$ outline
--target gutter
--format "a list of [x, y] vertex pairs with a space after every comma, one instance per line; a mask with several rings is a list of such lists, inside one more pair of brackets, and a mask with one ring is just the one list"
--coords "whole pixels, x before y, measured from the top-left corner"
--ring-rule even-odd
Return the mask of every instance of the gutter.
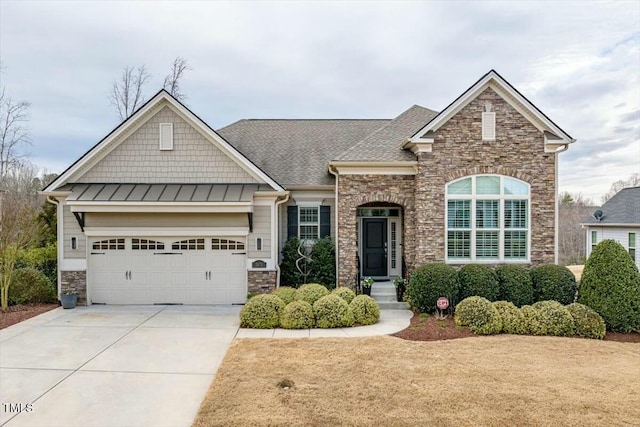
[[[286, 190], [286, 192], [281, 200], [276, 201], [275, 206], [275, 215], [274, 215], [276, 219], [275, 224], [275, 239], [274, 246], [277, 248], [279, 245], [279, 233], [280, 215], [279, 206], [289, 201], [290, 197], [290, 192]], [[276, 289], [280, 287], [281, 272], [278, 260], [279, 256], [277, 250], [274, 257], [275, 268], [277, 273], [276, 285]]]
[[[56, 214], [57, 228], [56, 232], [57, 242], [57, 294], [58, 297], [61, 293], [61, 268], [60, 268], [63, 256], [62, 252], [64, 244], [63, 233], [63, 229], [62, 231], [63, 224], [60, 223], [61, 215], [61, 208], [60, 201], [56, 200], [52, 194], [56, 192], [43, 192], [39, 190], [38, 194], [46, 194], [46, 202], [56, 205]], [[58, 193], [72, 193], [70, 192], [57, 192]]]
[[339, 237], [339, 225], [338, 221], [339, 215], [338, 216], [339, 208], [338, 189], [339, 175], [335, 164], [331, 162], [328, 167], [328, 170], [330, 174], [334, 175], [335, 179], [335, 221], [334, 225], [335, 235], [335, 244], [334, 242], [336, 256], [335, 257], [336, 263], [335, 267], [336, 273], [336, 288], [339, 287], [339, 252], [338, 248], [339, 242], [338, 235]]

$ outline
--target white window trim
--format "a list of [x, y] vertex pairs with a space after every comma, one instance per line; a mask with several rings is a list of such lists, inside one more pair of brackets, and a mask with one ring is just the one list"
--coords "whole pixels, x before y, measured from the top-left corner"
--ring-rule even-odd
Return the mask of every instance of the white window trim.
[[[445, 219], [444, 223], [445, 231], [445, 241], [444, 250], [446, 263], [455, 264], [494, 264], [498, 263], [519, 264], [525, 264], [530, 263], [532, 238], [531, 231], [531, 187], [529, 183], [509, 176], [494, 174], [479, 174], [466, 176], [449, 182], [445, 184]], [[491, 228], [483, 229], [479, 231], [499, 231], [498, 241], [499, 247], [499, 253], [498, 258], [486, 258], [476, 259], [476, 232], [480, 229], [476, 227], [476, 200], [499, 200], [499, 229]], [[449, 257], [448, 252], [448, 200], [470, 200], [470, 223], [471, 227], [460, 231], [470, 231], [470, 258]], [[505, 200], [522, 200], [527, 199], [527, 228], [513, 228], [505, 229], [504, 224], [504, 210]], [[505, 231], [527, 231], [527, 245], [525, 258], [504, 258], [504, 239]], [[496, 176], [500, 178], [500, 194], [476, 194], [476, 177]], [[512, 179], [527, 185], [528, 195], [512, 195], [504, 194], [504, 178]], [[470, 177], [472, 181], [471, 194], [447, 194], [447, 187], [456, 182]]]
[[[169, 151], [173, 150], [174, 146], [174, 142], [173, 123], [159, 123], [159, 149], [162, 151]], [[163, 135], [163, 128], [169, 128], [170, 132], [170, 137], [168, 141], [164, 141], [162, 137]]]
[[[298, 238], [306, 242], [311, 242], [315, 241], [319, 239], [320, 231], [320, 205], [312, 204], [314, 205], [308, 204], [310, 205], [298, 205]], [[317, 213], [317, 223], [306, 222], [303, 224], [301, 220], [301, 213], [302, 209], [315, 209]], [[315, 238], [311, 239], [303, 239], [301, 236], [301, 227], [304, 226], [310, 226], [308, 225], [314, 226], [312, 225], [317, 225], [317, 233]]]

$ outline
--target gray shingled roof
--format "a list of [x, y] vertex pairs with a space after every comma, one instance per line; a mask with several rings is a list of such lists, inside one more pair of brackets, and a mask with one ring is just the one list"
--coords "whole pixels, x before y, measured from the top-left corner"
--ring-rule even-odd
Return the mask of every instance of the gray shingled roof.
[[600, 209], [604, 214], [599, 222], [591, 215], [585, 222], [585, 224], [596, 224], [600, 225], [617, 224], [629, 224], [640, 225], [640, 187], [629, 187], [621, 190], [605, 203]]
[[71, 191], [72, 193], [66, 200], [73, 201], [111, 201], [134, 202], [249, 202], [253, 200], [254, 191], [260, 190], [271, 190], [269, 186], [254, 184], [68, 184], [58, 189], [62, 191]]
[[415, 160], [415, 156], [412, 152], [402, 149], [402, 145], [410, 137], [424, 126], [438, 114], [437, 112], [417, 105], [414, 105], [381, 128], [369, 135], [352, 146], [339, 156], [332, 160], [349, 161], [408, 161]]
[[241, 120], [216, 131], [220, 135], [281, 185], [287, 186], [298, 185], [330, 185], [334, 183], [333, 176], [327, 172], [328, 163], [355, 143], [386, 124], [390, 120]]

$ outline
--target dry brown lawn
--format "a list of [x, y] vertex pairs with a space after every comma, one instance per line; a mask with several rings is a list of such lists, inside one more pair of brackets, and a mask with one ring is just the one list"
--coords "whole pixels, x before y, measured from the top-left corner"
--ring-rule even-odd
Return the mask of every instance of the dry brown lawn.
[[[369, 425], [382, 426], [472, 426], [533, 426], [638, 425], [640, 421], [640, 344], [566, 338], [501, 335], [432, 342], [415, 342], [387, 336], [348, 339], [242, 339], [234, 341], [202, 405], [194, 426], [253, 426], [276, 425], [299, 426]], [[284, 379], [294, 384], [289, 390], [278, 386]]]

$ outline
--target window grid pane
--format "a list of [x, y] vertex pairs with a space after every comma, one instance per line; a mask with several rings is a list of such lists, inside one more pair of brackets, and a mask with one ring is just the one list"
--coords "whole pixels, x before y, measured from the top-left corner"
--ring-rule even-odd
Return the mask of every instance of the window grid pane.
[[500, 194], [500, 176], [478, 176], [476, 179], [476, 194], [493, 194], [497, 195]]
[[471, 204], [469, 200], [449, 200], [448, 203], [448, 228], [471, 228], [471, 210], [470, 206]]
[[529, 195], [528, 186], [524, 183], [508, 178], [504, 178], [504, 183], [503, 187], [505, 195]]
[[448, 257], [455, 258], [470, 258], [471, 254], [470, 247], [470, 231], [448, 231], [447, 247]]
[[527, 228], [527, 200], [506, 200], [505, 203], [504, 214], [505, 228]]
[[490, 258], [498, 258], [499, 254], [499, 232], [495, 231], [491, 232], [483, 231], [478, 231], [476, 235], [476, 257], [485, 259]]
[[510, 259], [517, 259], [515, 258], [525, 259], [527, 255], [527, 231], [505, 231], [504, 252], [504, 257]]
[[318, 238], [318, 234], [319, 228], [317, 225], [301, 225], [300, 228], [300, 234], [299, 238], [302, 240], [307, 240], [316, 239]]
[[499, 228], [499, 200], [477, 200], [476, 203], [476, 228]]
[[300, 208], [300, 212], [299, 219], [300, 223], [317, 223], [318, 221], [318, 209], [316, 208]]
[[447, 187], [447, 194], [457, 194], [470, 195], [472, 192], [472, 182], [471, 178], [467, 178], [450, 184]]

